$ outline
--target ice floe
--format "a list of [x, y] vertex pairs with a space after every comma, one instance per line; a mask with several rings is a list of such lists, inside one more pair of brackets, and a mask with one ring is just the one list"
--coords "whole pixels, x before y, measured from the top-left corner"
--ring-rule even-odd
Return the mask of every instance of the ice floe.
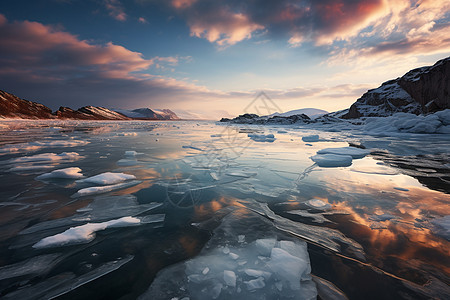
[[319, 140], [319, 135], [307, 135], [309, 136], [304, 136], [302, 137], [302, 141], [307, 142], [318, 142]]
[[106, 185], [116, 184], [125, 181], [135, 179], [137, 178], [133, 175], [122, 173], [105, 172], [98, 175], [97, 175], [80, 180], [76, 182], [83, 183], [88, 183]]
[[80, 168], [76, 167], [70, 167], [68, 168], [60, 169], [52, 171], [53, 172], [43, 174], [35, 178], [39, 180], [56, 179], [76, 179], [84, 177], [84, 175], [80, 172], [82, 171]]
[[352, 157], [353, 159], [357, 159], [362, 158], [369, 154], [370, 152], [369, 150], [352, 147], [341, 147], [339, 148], [327, 148], [317, 151], [317, 154], [325, 154], [344, 155], [348, 155]]
[[77, 197], [93, 195], [112, 191], [130, 187], [138, 184], [142, 181], [134, 180], [130, 182], [124, 182], [116, 184], [111, 185], [97, 186], [86, 188], [81, 189], [76, 193], [71, 196], [75, 198]]
[[273, 134], [269, 134], [265, 135], [266, 134], [261, 134], [251, 133], [253, 134], [248, 134], [248, 137], [254, 141], [257, 142], [267, 142], [271, 143], [275, 141], [276, 139], [274, 135]]
[[326, 154], [318, 154], [311, 157], [311, 160], [315, 162], [319, 167], [346, 167], [351, 165], [352, 163], [352, 156], [348, 155]]
[[53, 236], [47, 237], [41, 240], [37, 243], [32, 246], [37, 249], [43, 248], [69, 245], [81, 243], [86, 243], [92, 241], [95, 237], [95, 232], [109, 228], [121, 227], [134, 226], [140, 224], [140, 219], [132, 217], [122, 217], [122, 218], [101, 223], [88, 223], [84, 225], [73, 227], [59, 234]]

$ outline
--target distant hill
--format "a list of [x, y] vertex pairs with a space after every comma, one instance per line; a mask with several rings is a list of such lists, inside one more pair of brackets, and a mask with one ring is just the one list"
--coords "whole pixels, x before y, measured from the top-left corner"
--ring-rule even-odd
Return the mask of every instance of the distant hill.
[[129, 111], [127, 110], [112, 110], [104, 107], [86, 106], [82, 107], [77, 110], [74, 110], [68, 107], [60, 107], [55, 113], [49, 108], [39, 103], [22, 99], [10, 93], [0, 90], [0, 118], [36, 119], [66, 119], [89, 120], [131, 120], [135, 119], [146, 120], [174, 120], [179, 119], [175, 113], [167, 109], [152, 110], [148, 108], [142, 108]]
[[283, 113], [279, 113], [277, 112], [267, 116], [268, 117], [278, 116], [287, 117], [304, 114], [308, 116], [309, 118], [314, 119], [323, 115], [328, 114], [328, 112], [324, 110], [312, 108], [303, 108], [301, 109], [293, 110]]
[[157, 120], [179, 120], [180, 118], [172, 111], [168, 109], [158, 109], [142, 108], [138, 108], [140, 109], [129, 110], [119, 109], [115, 109], [113, 110], [124, 115], [130, 118], [137, 119], [141, 119], [146, 120], [144, 119]]

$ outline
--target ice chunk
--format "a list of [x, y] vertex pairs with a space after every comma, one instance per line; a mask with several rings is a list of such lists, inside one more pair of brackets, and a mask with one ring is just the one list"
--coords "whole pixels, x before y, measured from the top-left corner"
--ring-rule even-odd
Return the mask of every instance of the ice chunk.
[[319, 199], [311, 199], [305, 202], [305, 204], [311, 208], [323, 211], [326, 211], [331, 209], [331, 205]]
[[352, 163], [352, 156], [348, 155], [325, 154], [324, 154], [318, 154], [309, 158], [313, 161], [320, 167], [346, 167], [351, 165]]
[[275, 247], [276, 241], [276, 239], [272, 239], [270, 238], [268, 239], [259, 239], [255, 241], [258, 253], [259, 253], [262, 255], [269, 256], [271, 252], [271, 250]]
[[268, 135], [260, 134], [248, 134], [248, 137], [254, 141], [257, 142], [267, 142], [271, 143], [275, 141], [276, 139], [273, 134], [266, 134]]
[[364, 157], [370, 153], [371, 152], [365, 149], [361, 149], [353, 147], [342, 147], [340, 148], [327, 148], [317, 151], [317, 154], [328, 154], [341, 155], [350, 156], [354, 159], [358, 159]]
[[60, 178], [61, 179], [75, 179], [84, 177], [82, 173], [79, 172], [83, 171], [80, 168], [76, 167], [69, 167], [71, 168], [60, 169], [52, 171], [53, 172], [43, 174], [35, 178], [39, 180], [54, 179]]
[[302, 137], [302, 141], [307, 142], [318, 142], [319, 140], [319, 135], [310, 135]]
[[229, 270], [224, 270], [223, 275], [224, 280], [226, 285], [228, 286], [235, 287], [236, 285], [236, 275], [233, 271]]
[[90, 177], [85, 179], [79, 180], [77, 182], [91, 183], [94, 184], [109, 185], [119, 183], [128, 180], [136, 179], [137, 178], [133, 175], [122, 173], [105, 172], [101, 174]]
[[238, 235], [238, 241], [239, 243], [243, 243], [245, 240], [245, 235]]
[[142, 182], [140, 181], [135, 180], [130, 182], [120, 183], [112, 185], [101, 186], [97, 186], [86, 188], [81, 189], [76, 193], [71, 197], [78, 197], [91, 195], [109, 192], [112, 191], [129, 187], [130, 187], [138, 184]]
[[262, 277], [267, 280], [268, 279], [271, 277], [272, 273], [266, 271], [253, 269], [244, 269], [245, 274], [249, 276], [259, 278], [257, 277]]
[[307, 261], [297, 257], [290, 254], [286, 251], [280, 248], [273, 248], [271, 253], [270, 260], [268, 263], [269, 268], [276, 274], [276, 276], [289, 283], [289, 285], [292, 290], [296, 290], [300, 289], [300, 282], [302, 273], [306, 271], [307, 267]]
[[35, 248], [43, 248], [59, 246], [64, 246], [70, 244], [85, 243], [89, 242], [95, 238], [95, 232], [109, 228], [118, 227], [122, 227], [138, 225], [140, 224], [140, 219], [132, 217], [122, 217], [122, 218], [101, 223], [88, 223], [84, 225], [73, 227], [59, 234], [53, 236], [47, 237], [41, 240], [32, 247]]
[[129, 156], [133, 157], [137, 155], [138, 153], [135, 151], [125, 151], [125, 156]]
[[246, 284], [248, 290], [252, 291], [258, 289], [264, 288], [265, 286], [264, 278], [263, 277], [259, 277], [259, 278], [243, 282]]
[[235, 260], [239, 258], [239, 255], [238, 255], [234, 253], [230, 252], [229, 255], [233, 260]]

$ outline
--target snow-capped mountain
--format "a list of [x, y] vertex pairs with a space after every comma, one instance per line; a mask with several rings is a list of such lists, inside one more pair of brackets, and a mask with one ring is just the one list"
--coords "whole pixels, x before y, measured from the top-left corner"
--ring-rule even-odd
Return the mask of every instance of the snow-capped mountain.
[[268, 117], [278, 116], [285, 117], [289, 117], [295, 115], [299, 115], [304, 114], [308, 116], [309, 118], [313, 119], [317, 118], [326, 114], [328, 114], [328, 112], [324, 110], [312, 108], [301, 108], [303, 109], [299, 109], [288, 111], [289, 112], [279, 113], [277, 112], [267, 116]]
[[76, 111], [70, 108], [66, 107], [60, 107], [58, 111], [54, 112], [56, 116], [61, 119], [72, 119], [95, 120], [127, 120], [131, 119], [124, 115], [108, 109], [103, 107], [87, 106], [80, 108]]
[[160, 120], [178, 120], [179, 118], [174, 112], [168, 109], [156, 109], [144, 108], [140, 108], [138, 109], [130, 110], [118, 109], [114, 109], [114, 112], [115, 111], [133, 119], [139, 119]]
[[385, 82], [380, 87], [370, 90], [364, 94], [348, 109], [330, 114], [336, 117], [347, 119], [353, 119], [363, 117], [377, 117], [390, 116], [398, 112], [403, 112], [417, 114], [434, 112], [450, 108], [450, 57], [437, 62], [432, 66], [423, 67], [412, 70], [408, 72], [403, 76], [399, 78]]

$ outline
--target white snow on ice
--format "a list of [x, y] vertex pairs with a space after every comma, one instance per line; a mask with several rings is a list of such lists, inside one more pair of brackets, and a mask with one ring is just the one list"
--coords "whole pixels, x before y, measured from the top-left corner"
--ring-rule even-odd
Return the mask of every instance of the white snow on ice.
[[41, 240], [37, 243], [32, 246], [37, 249], [50, 247], [61, 246], [70, 245], [68, 244], [86, 243], [92, 241], [95, 237], [95, 232], [109, 228], [118, 227], [122, 227], [138, 225], [140, 224], [140, 219], [132, 217], [123, 217], [116, 220], [111, 220], [106, 222], [98, 223], [88, 223], [84, 225], [73, 227], [59, 234], [53, 236], [47, 237]]
[[141, 181], [134, 180], [130, 182], [126, 182], [110, 185], [101, 186], [97, 186], [86, 188], [81, 189], [76, 193], [71, 197], [78, 197], [104, 193], [129, 187], [139, 184]]
[[136, 179], [137, 178], [133, 175], [122, 173], [105, 172], [85, 179], [79, 180], [76, 182], [83, 183], [88, 183], [104, 185], [108, 185], [115, 184], [128, 180]]
[[83, 171], [80, 168], [76, 167], [70, 167], [68, 168], [55, 170], [49, 173], [45, 173], [35, 178], [39, 180], [54, 179], [60, 178], [61, 179], [76, 179], [84, 177], [84, 175], [79, 172]]

